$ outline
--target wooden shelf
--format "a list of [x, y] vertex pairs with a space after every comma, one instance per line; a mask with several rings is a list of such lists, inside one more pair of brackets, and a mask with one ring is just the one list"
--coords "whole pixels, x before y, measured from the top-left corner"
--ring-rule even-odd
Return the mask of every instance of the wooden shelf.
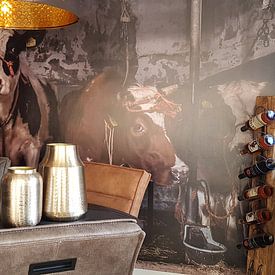
[[[275, 274], [275, 243], [273, 245], [248, 251], [247, 264], [247, 272], [254, 260], [254, 273], [251, 274], [268, 275]], [[275, 191], [273, 196], [267, 199], [267, 209], [272, 212], [272, 219], [268, 222], [262, 227], [265, 232], [273, 234], [275, 237]], [[275, 96], [259, 96], [256, 100], [256, 114], [260, 113], [265, 109], [275, 110]], [[275, 171], [267, 173], [265, 179], [265, 183], [271, 185], [275, 189]], [[275, 136], [275, 121], [270, 125], [266, 126], [266, 133], [270, 134]], [[275, 152], [274, 148], [265, 153], [265, 157], [275, 158]], [[255, 225], [250, 226], [249, 234], [250, 238], [255, 232]], [[255, 186], [258, 182], [259, 178], [252, 178], [252, 186]], [[262, 129], [255, 131], [255, 137], [261, 134]], [[256, 203], [251, 203], [252, 209], [254, 209], [258, 206], [254, 204]], [[253, 162], [256, 162], [256, 155], [253, 155]], [[256, 272], [259, 271], [259, 273]]]

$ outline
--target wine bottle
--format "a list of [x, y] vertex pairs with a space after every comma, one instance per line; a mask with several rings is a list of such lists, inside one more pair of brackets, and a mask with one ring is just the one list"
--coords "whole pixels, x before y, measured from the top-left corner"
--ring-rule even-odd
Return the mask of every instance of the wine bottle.
[[258, 210], [250, 212], [247, 213], [244, 218], [239, 220], [240, 223], [247, 224], [261, 224], [266, 222], [270, 220], [272, 216], [270, 211], [266, 209], [258, 209]]
[[267, 134], [263, 136], [262, 136], [257, 140], [253, 140], [247, 144], [245, 145], [244, 149], [240, 151], [240, 154], [243, 155], [249, 153], [251, 154], [258, 151], [263, 150], [267, 150], [273, 146], [274, 144], [274, 137], [271, 135]]
[[260, 233], [262, 234], [257, 234], [255, 235], [251, 238], [247, 238], [243, 240], [242, 244], [238, 244], [237, 247], [237, 248], [241, 249], [239, 248], [243, 247], [248, 250], [260, 248], [263, 248], [274, 243], [274, 237], [272, 234], [264, 233]]
[[272, 110], [268, 110], [264, 112], [262, 112], [252, 117], [247, 121], [246, 121], [245, 125], [241, 127], [241, 131], [243, 132], [247, 130], [256, 130], [272, 122], [275, 118], [275, 112]]
[[244, 173], [239, 174], [237, 178], [242, 179], [246, 177], [251, 178], [261, 175], [265, 175], [268, 172], [274, 169], [275, 169], [275, 160], [271, 158], [267, 158], [267, 159], [260, 161], [250, 167], [245, 168], [243, 172]]
[[265, 199], [273, 195], [273, 187], [269, 185], [260, 185], [262, 186], [257, 186], [243, 191], [242, 195], [238, 196], [238, 200], [241, 201], [246, 200]]

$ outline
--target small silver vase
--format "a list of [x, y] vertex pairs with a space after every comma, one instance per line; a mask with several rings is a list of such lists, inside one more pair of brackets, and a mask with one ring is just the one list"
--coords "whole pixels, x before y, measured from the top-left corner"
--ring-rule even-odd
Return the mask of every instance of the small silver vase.
[[2, 180], [1, 189], [1, 201], [2, 223], [5, 227], [17, 227], [32, 226], [36, 225], [40, 222], [42, 214], [42, 206], [43, 186], [42, 179], [41, 175], [37, 172], [35, 168], [21, 166], [23, 167], [10, 167], [5, 175]]
[[46, 145], [46, 152], [44, 157], [39, 166], [39, 170], [43, 178], [44, 188], [44, 195], [43, 216], [49, 220], [60, 221], [72, 221], [78, 219], [87, 212], [87, 208], [86, 189], [84, 175], [84, 168], [78, 154], [76, 146], [72, 144], [60, 143], [52, 143]]

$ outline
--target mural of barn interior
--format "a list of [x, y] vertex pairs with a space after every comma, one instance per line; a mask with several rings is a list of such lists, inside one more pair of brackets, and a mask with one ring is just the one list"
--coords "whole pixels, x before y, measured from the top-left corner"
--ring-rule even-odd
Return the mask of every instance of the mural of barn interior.
[[[60, 29], [33, 33], [41, 43], [35, 47], [27, 48], [26, 43], [29, 33], [21, 31], [0, 30], [0, 43], [4, 61], [13, 58], [14, 65], [13, 72], [2, 60], [1, 81], [1, 126], [2, 130], [1, 149], [2, 156], [9, 156], [14, 164], [37, 165], [43, 154], [43, 146], [49, 141], [61, 141], [77, 144], [82, 160], [126, 165], [147, 170], [152, 174], [153, 211], [148, 211], [148, 193], [144, 199], [140, 216], [147, 236], [138, 259], [143, 261], [188, 264], [225, 265], [242, 269], [246, 262], [246, 252], [235, 247], [247, 235], [247, 229], [238, 223], [238, 219], [245, 213], [247, 204], [238, 202], [237, 196], [247, 183], [238, 179], [239, 172], [251, 162], [251, 156], [241, 156], [239, 152], [251, 139], [251, 134], [239, 130], [254, 111], [256, 95], [275, 95], [274, 85], [275, 65], [275, 32], [274, 5], [273, 1], [251, 0], [214, 0], [202, 1], [200, 54], [199, 54], [200, 68], [195, 90], [190, 83], [191, 0], [81, 0], [67, 2], [66, 6], [80, 17], [79, 23]], [[110, 136], [114, 135], [112, 142], [106, 142]]]

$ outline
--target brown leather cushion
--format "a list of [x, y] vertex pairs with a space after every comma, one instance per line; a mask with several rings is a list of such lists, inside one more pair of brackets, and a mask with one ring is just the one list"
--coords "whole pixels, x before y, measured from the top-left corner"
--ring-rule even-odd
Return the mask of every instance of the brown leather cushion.
[[87, 199], [89, 203], [100, 205], [113, 208], [130, 214], [137, 217], [144, 195], [146, 189], [150, 180], [151, 174], [143, 170], [123, 167], [113, 165], [90, 162], [84, 162], [85, 168], [84, 167], [87, 192]]

